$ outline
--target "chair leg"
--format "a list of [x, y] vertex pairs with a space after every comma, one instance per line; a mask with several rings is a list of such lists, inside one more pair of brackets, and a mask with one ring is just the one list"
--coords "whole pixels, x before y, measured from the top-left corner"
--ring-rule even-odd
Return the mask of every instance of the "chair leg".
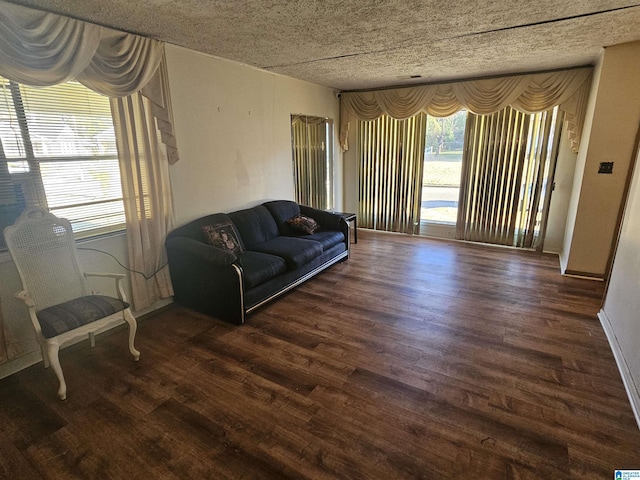
[[48, 356], [46, 349], [46, 345], [44, 343], [40, 342], [41, 353], [42, 355], [43, 360], [44, 368], [49, 368], [50, 364]]
[[136, 333], [137, 329], [137, 322], [135, 318], [132, 314], [130, 309], [124, 309], [124, 320], [128, 323], [129, 327], [129, 349], [134, 358], [135, 361], [138, 361], [140, 357], [140, 352], [135, 348], [134, 343]]
[[59, 382], [58, 395], [62, 401], [66, 399], [66, 393], [67, 389], [66, 384], [60, 363], [59, 358], [59, 344], [57, 340], [48, 340], [46, 346], [46, 350], [47, 356], [49, 360], [50, 365], [56, 376]]

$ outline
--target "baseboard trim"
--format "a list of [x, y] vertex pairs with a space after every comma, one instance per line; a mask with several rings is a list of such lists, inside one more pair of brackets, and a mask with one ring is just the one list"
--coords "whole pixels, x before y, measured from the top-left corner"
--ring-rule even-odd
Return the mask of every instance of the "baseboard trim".
[[569, 270], [565, 270], [563, 274], [564, 276], [568, 276], [570, 277], [583, 279], [597, 281], [604, 281], [603, 275], [599, 275], [586, 272], [582, 272]]
[[42, 361], [42, 355], [40, 349], [23, 355], [0, 366], [0, 379], [5, 378]]
[[613, 353], [625, 387], [639, 430], [640, 428], [640, 391], [634, 381], [629, 367], [625, 359], [610, 320], [605, 311], [601, 309], [598, 313], [598, 317], [603, 328]]

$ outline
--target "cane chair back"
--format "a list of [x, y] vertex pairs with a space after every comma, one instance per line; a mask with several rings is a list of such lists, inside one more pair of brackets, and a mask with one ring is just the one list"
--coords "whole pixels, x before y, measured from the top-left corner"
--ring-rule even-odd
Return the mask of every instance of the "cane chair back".
[[72, 228], [68, 220], [56, 217], [44, 209], [37, 207], [25, 211], [24, 216], [12, 226], [7, 228], [6, 237], [8, 247], [21, 279], [23, 286], [28, 292], [38, 311], [88, 294], [86, 280], [79, 262]]

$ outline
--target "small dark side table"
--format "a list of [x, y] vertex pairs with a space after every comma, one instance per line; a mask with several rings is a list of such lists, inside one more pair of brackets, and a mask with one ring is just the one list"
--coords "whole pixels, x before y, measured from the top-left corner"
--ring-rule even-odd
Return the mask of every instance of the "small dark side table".
[[353, 222], [354, 230], [354, 243], [358, 244], [357, 243], [357, 216], [355, 213], [339, 212], [331, 212], [343, 217], [347, 222]]

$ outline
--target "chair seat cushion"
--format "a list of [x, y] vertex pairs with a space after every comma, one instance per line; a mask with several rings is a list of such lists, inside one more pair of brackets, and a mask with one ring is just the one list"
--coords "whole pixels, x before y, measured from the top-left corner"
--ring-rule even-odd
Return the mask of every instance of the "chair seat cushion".
[[40, 310], [36, 315], [41, 326], [43, 336], [46, 338], [51, 338], [96, 321], [128, 308], [129, 304], [116, 298], [107, 296], [97, 295], [89, 295], [72, 300]]

